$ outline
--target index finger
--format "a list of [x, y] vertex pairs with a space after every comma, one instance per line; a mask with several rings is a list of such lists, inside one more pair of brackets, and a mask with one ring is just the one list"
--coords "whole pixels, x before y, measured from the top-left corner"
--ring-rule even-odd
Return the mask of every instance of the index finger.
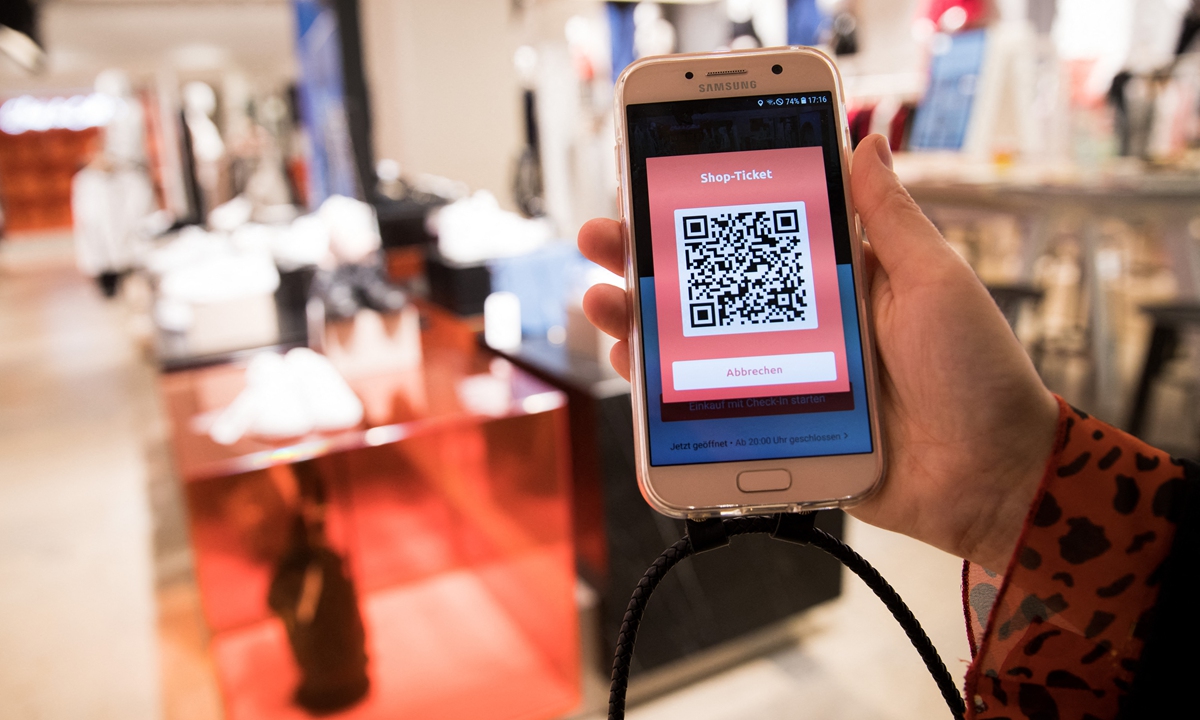
[[611, 219], [600, 218], [591, 220], [583, 225], [578, 234], [578, 247], [585, 257], [617, 275], [624, 276], [625, 267], [624, 254], [624, 245], [620, 223]]

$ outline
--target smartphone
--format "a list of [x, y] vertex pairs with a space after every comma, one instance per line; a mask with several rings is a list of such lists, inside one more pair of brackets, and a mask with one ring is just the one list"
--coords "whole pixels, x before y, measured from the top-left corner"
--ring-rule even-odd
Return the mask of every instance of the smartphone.
[[807, 47], [645, 58], [629, 66], [616, 82], [617, 152], [621, 220], [626, 240], [626, 278], [631, 319], [631, 373], [637, 473], [642, 495], [656, 510], [669, 516], [694, 518], [848, 506], [867, 497], [883, 479], [884, 449], [878, 416], [879, 395], [858, 223], [849, 192], [849, 135], [839, 72], [828, 56]]

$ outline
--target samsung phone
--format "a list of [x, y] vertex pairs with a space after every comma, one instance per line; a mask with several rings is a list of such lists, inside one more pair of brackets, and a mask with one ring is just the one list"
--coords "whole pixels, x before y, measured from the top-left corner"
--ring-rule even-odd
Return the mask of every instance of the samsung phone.
[[849, 505], [866, 497], [883, 480], [884, 450], [878, 417], [879, 396], [870, 317], [865, 297], [862, 243], [849, 191], [850, 146], [840, 76], [830, 58], [809, 48], [777, 48], [753, 51], [646, 58], [627, 67], [616, 84], [617, 154], [631, 324], [631, 357], [637, 473], [643, 496], [658, 512], [677, 517], [751, 514]]

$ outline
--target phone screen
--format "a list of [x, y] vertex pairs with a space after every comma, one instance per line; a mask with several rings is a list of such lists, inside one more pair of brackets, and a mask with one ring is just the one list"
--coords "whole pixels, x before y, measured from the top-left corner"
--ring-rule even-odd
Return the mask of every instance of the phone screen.
[[872, 453], [872, 442], [844, 193], [833, 95], [819, 92], [632, 105], [626, 107], [631, 168], [632, 214], [640, 287], [650, 461], [655, 466]]

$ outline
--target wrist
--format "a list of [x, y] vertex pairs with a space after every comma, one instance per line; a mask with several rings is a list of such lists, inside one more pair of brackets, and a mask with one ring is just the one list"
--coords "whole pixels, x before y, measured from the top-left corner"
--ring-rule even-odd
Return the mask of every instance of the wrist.
[[1013, 452], [1011, 464], [998, 470], [991, 482], [995, 490], [990, 508], [963, 537], [961, 557], [994, 572], [1004, 573], [1010, 564], [1027, 524], [1036, 510], [1035, 504], [1050, 475], [1057, 466], [1067, 419], [1068, 405], [1060, 398], [1047, 392], [1047, 398], [1041, 409], [1026, 423], [1026, 431], [1016, 447], [1024, 449]]

